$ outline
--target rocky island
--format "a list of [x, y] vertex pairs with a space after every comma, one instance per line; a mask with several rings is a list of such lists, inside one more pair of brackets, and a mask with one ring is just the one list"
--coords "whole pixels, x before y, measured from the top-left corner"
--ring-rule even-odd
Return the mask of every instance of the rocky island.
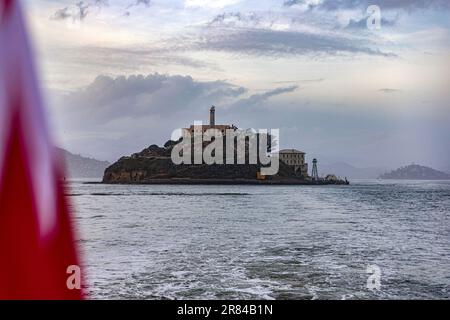
[[[248, 137], [248, 131], [240, 130], [233, 125], [215, 125], [215, 106], [210, 109], [210, 125], [193, 126], [183, 129], [183, 134], [179, 141], [168, 140], [163, 147], [152, 145], [137, 153], [121, 158], [105, 170], [102, 182], [108, 184], [255, 184], [290, 185], [297, 184], [301, 185], [316, 184], [348, 184], [348, 180], [342, 180], [333, 175], [329, 175], [325, 178], [319, 178], [317, 171], [317, 160], [314, 159], [313, 177], [308, 175], [308, 166], [305, 162], [305, 153], [294, 149], [282, 150], [275, 154], [271, 153], [272, 139], [268, 133], [263, 145], [261, 133], [254, 133]], [[212, 129], [218, 131], [220, 138], [201, 140], [200, 147], [201, 152], [210, 147], [213, 143], [229, 153], [233, 159], [239, 158], [238, 152], [245, 153], [243, 163], [236, 163], [230, 164], [225, 161], [227, 157], [226, 152], [218, 156], [221, 161], [208, 164], [204, 161], [194, 164], [194, 160], [195, 147], [195, 133], [203, 137]], [[269, 165], [261, 161], [250, 161], [250, 140], [243, 140], [240, 150], [239, 145], [234, 139], [229, 150], [226, 146], [229, 136], [237, 132], [245, 133], [246, 137], [250, 139], [255, 138], [258, 155], [261, 147], [267, 148], [263, 153], [272, 161], [276, 160], [277, 166], [276, 173], [268, 175], [264, 173]], [[187, 162], [177, 163], [173, 159], [174, 154], [180, 155], [180, 152], [175, 150], [183, 140], [187, 140], [189, 158]], [[194, 138], [190, 138], [193, 133]], [[186, 149], [182, 149], [182, 154]], [[210, 154], [215, 154], [215, 150]]]
[[424, 166], [413, 164], [395, 170], [384, 174], [379, 177], [381, 179], [393, 179], [414, 180], [450, 180], [450, 174], [443, 172]]
[[250, 164], [239, 165], [239, 164], [230, 165], [184, 164], [176, 165], [172, 162], [171, 155], [174, 142], [169, 140], [164, 147], [153, 145], [139, 152], [127, 157], [123, 157], [106, 169], [103, 178], [103, 183], [112, 184], [288, 184], [345, 184], [345, 181], [330, 178], [313, 181], [311, 177], [305, 177], [297, 174], [292, 166], [286, 164], [280, 161], [278, 174], [273, 176], [261, 177], [260, 173], [262, 165], [258, 164], [254, 165]]

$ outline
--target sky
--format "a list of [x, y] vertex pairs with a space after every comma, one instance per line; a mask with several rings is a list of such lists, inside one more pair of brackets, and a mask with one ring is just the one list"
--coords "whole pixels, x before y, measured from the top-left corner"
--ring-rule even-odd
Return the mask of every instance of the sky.
[[23, 4], [36, 54], [36, 58], [57, 143], [71, 152], [111, 161], [138, 151], [152, 144], [162, 144], [170, 138], [173, 131], [201, 120], [207, 123], [209, 106], [216, 105], [216, 122], [236, 125], [241, 128], [280, 129], [280, 148], [297, 148], [307, 153], [308, 162], [315, 156], [324, 163], [346, 162], [359, 167], [379, 166], [392, 168], [414, 163], [450, 170], [450, 21], [450, 2], [443, 0], [381, 0], [376, 2], [380, 10], [380, 29], [369, 28], [366, 22], [372, 19], [369, 0], [117, 0], [23, 0]]

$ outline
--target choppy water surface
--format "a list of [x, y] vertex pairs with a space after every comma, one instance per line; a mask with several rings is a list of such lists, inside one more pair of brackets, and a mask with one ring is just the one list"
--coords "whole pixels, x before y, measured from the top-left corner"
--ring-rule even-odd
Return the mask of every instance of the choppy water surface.
[[[450, 298], [450, 182], [400, 182], [360, 181], [348, 186], [155, 186], [96, 185], [73, 181], [67, 191], [74, 207], [88, 280], [88, 291], [92, 298], [135, 299], [359, 299]], [[366, 267], [372, 264], [378, 265], [382, 271], [380, 292], [371, 292], [366, 287], [367, 280]]]

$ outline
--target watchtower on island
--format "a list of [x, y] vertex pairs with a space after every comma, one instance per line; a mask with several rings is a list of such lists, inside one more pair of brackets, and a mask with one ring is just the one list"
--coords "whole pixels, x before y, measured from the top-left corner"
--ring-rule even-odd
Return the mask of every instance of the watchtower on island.
[[315, 157], [313, 160], [312, 177], [313, 182], [314, 181], [318, 181], [319, 179], [318, 171], [317, 166], [318, 161], [317, 160]]
[[210, 110], [210, 126], [213, 127], [215, 126], [215, 106], [212, 106]]

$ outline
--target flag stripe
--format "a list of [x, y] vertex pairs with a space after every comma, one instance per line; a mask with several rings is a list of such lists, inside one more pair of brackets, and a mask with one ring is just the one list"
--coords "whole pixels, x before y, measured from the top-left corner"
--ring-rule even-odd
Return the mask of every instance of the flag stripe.
[[79, 299], [83, 297], [83, 290], [70, 290], [67, 286], [67, 267], [74, 265], [79, 265], [69, 213], [61, 182], [59, 178], [61, 169], [55, 160], [55, 153], [49, 133], [37, 79], [34, 69], [32, 56], [27, 37], [19, 2], [12, 0], [0, 0], [3, 9], [0, 32], [0, 200], [0, 299]]
[[[9, 109], [6, 107], [7, 103], [7, 92], [5, 79], [2, 75], [6, 74], [6, 59], [8, 50], [7, 46], [2, 46], [0, 53], [0, 179], [2, 178], [3, 166], [5, 150], [4, 150], [6, 142], [6, 134], [9, 130], [10, 119], [9, 118]], [[7, 43], [5, 37], [5, 8], [6, 0], [0, 0], [0, 45]]]
[[[45, 286], [45, 277], [38, 277], [34, 280], [34, 271], [28, 270], [29, 266], [36, 267], [35, 271], [40, 274], [41, 258], [39, 254], [39, 233], [36, 221], [36, 208], [31, 187], [29, 169], [27, 165], [23, 139], [20, 128], [15, 127], [6, 147], [7, 155], [5, 163], [6, 170], [0, 188], [0, 206], [1, 210], [0, 221], [0, 246], [2, 254], [0, 258], [0, 299], [32, 298], [38, 296], [38, 291]], [[20, 225], [20, 230], [11, 227]], [[23, 276], [19, 277], [12, 276], [17, 273]], [[15, 121], [19, 121], [18, 114]]]
[[52, 155], [54, 151], [47, 130], [47, 126], [39, 92], [32, 62], [31, 49], [28, 44], [19, 3], [14, 1], [14, 5], [9, 7], [9, 21], [5, 28], [5, 39], [13, 39], [9, 43], [6, 55], [6, 73], [9, 77], [6, 84], [9, 95], [7, 104], [11, 105], [11, 99], [15, 99], [18, 95], [22, 97], [24, 103], [12, 105], [22, 108], [20, 115], [24, 123], [26, 148], [33, 158], [31, 165], [32, 182], [37, 202], [40, 228], [44, 237], [50, 237], [55, 223], [55, 192], [54, 177], [55, 165]]
[[[14, 128], [7, 147], [7, 155], [5, 164], [8, 169], [0, 186], [0, 244], [0, 299], [81, 299], [81, 290], [70, 291], [66, 286], [66, 273], [67, 266], [78, 264], [73, 245], [73, 241], [70, 231], [70, 222], [65, 214], [60, 214], [53, 241], [44, 243], [40, 241], [41, 235], [37, 221], [35, 197], [30, 182], [32, 176], [27, 161], [24, 139], [22, 135], [23, 129], [18, 116], [14, 116], [13, 122], [19, 124]], [[59, 205], [61, 213], [67, 212], [65, 200], [59, 187]]]

